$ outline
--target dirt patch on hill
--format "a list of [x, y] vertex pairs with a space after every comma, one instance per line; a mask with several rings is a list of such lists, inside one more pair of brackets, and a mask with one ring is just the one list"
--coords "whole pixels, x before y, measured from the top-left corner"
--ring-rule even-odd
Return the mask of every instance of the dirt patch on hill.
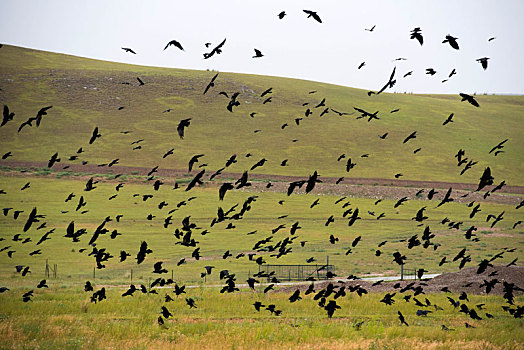
[[[506, 186], [484, 198], [484, 192], [473, 192], [476, 187], [475, 184], [428, 181], [416, 181], [393, 179], [365, 178], [346, 178], [337, 184], [338, 178], [322, 177], [322, 183], [317, 184], [313, 192], [322, 195], [349, 196], [382, 199], [397, 199], [403, 197], [410, 199], [425, 199], [429, 189], [442, 189], [432, 197], [435, 201], [443, 198], [448, 188], [453, 188], [452, 196], [455, 202], [489, 202], [516, 205], [522, 201], [524, 192], [524, 186]], [[141, 167], [113, 166], [86, 164], [75, 164], [57, 163], [50, 169], [54, 172], [69, 172], [68, 178], [84, 179], [86, 175], [71, 175], [75, 174], [99, 174], [97, 180], [121, 182], [120, 178], [112, 179], [104, 175], [132, 175], [141, 176], [137, 178], [129, 177], [123, 182], [142, 182], [152, 169]], [[303, 177], [268, 174], [249, 174], [249, 181], [252, 181], [252, 186], [243, 188], [247, 191], [286, 193], [290, 182], [308, 179]], [[47, 162], [15, 162], [5, 161], [1, 164], [13, 170], [11, 171], [5, 170], [0, 172], [1, 176], [36, 176], [35, 172], [21, 172], [15, 169], [40, 169], [47, 168]], [[181, 180], [189, 180], [194, 177], [199, 170], [188, 174], [186, 170], [176, 169], [159, 169], [152, 175], [163, 181], [165, 185], [172, 185]], [[240, 178], [243, 174], [237, 173], [222, 173], [215, 177], [213, 181], [206, 182], [204, 186], [216, 186], [222, 182]], [[207, 171], [203, 178], [208, 179], [214, 171]], [[304, 188], [296, 189], [293, 193], [304, 193]], [[489, 191], [495, 186], [487, 186], [484, 191]]]

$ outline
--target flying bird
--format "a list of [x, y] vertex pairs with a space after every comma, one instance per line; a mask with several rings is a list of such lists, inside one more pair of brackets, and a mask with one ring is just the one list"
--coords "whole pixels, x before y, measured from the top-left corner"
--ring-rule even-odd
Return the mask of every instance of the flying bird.
[[8, 106], [6, 105], [4, 105], [3, 110], [3, 117], [0, 127], [5, 125], [8, 122], [12, 120], [13, 120], [15, 113], [11, 112], [10, 111]]
[[152, 250], [148, 248], [148, 246], [147, 242], [143, 241], [142, 240], [139, 251], [136, 258], [137, 262], [137, 264], [141, 264], [145, 259], [146, 255], [149, 254], [153, 252]]
[[317, 12], [312, 11], [308, 10], [304, 10], [302, 11], [309, 15], [306, 17], [308, 18], [313, 17], [317, 22], [322, 23], [322, 21], [320, 17], [318, 16]]
[[204, 183], [201, 180], [205, 172], [205, 169], [204, 169], [195, 176], [188, 185], [185, 190], [186, 191], [188, 191], [192, 189], [195, 185], [199, 184], [200, 185]]
[[60, 162], [61, 160], [62, 159], [58, 158], [58, 153], [54, 153], [56, 154], [53, 154], [48, 162], [48, 168], [50, 168], [56, 163]]
[[203, 54], [204, 58], [204, 59], [208, 59], [214, 55], [214, 54], [218, 54], [217, 55], [222, 53], [222, 48], [224, 45], [226, 41], [226, 37], [221, 43], [214, 48], [213, 49], [211, 52]]
[[123, 50], [127, 53], [137, 54], [136, 53], [136, 52], [130, 48], [126, 48], [122, 47], [122, 51]]
[[231, 97], [230, 101], [229, 101], [227, 106], [226, 108], [229, 112], [233, 112], [233, 107], [241, 105], [240, 104], [240, 102], [236, 100], [240, 93], [239, 92], [235, 92]]
[[416, 131], [414, 131], [403, 140], [403, 143], [407, 143], [410, 139], [412, 139], [416, 138]]
[[251, 57], [254, 58], [259, 58], [264, 56], [261, 51], [255, 48], [254, 51], [255, 51], [255, 55]]
[[170, 46], [174, 46], [178, 48], [183, 51], [184, 51], [183, 47], [182, 47], [181, 43], [176, 40], [172, 40], [168, 42], [164, 49], [165, 50]]
[[409, 325], [405, 320], [404, 316], [403, 315], [399, 310], [398, 312], [398, 317], [401, 323], [401, 324], [405, 324], [406, 326], [410, 326]]
[[258, 167], [260, 167], [264, 165], [267, 160], [264, 158], [263, 158], [256, 163], [250, 168], [251, 171], [257, 168]]
[[281, 20], [287, 15], [285, 11], [281, 11], [278, 15], [279, 19], [281, 19]]
[[486, 70], [488, 66], [488, 60], [491, 58], [485, 57], [481, 58], [480, 58], [476, 60], [476, 61], [480, 63], [483, 69]]
[[447, 36], [446, 34], [445, 40], [441, 43], [449, 43], [451, 47], [455, 49], [455, 50], [459, 50], [459, 46], [456, 40], [459, 38], [457, 38], [452, 36], [448, 34]]
[[495, 151], [498, 150], [500, 150], [505, 147], [503, 145], [510, 139], [505, 139], [495, 146], [489, 151], [489, 155], [490, 154]]
[[420, 27], [417, 27], [412, 30], [410, 35], [410, 39], [417, 39], [421, 46], [423, 45], [423, 36], [422, 36]]
[[204, 156], [204, 154], [196, 154], [198, 155], [195, 155], [189, 160], [188, 165], [188, 172], [191, 172], [194, 164], [198, 162], [200, 158]]
[[234, 185], [228, 182], [224, 182], [219, 189], [219, 200], [223, 200], [227, 191], [230, 190], [234, 189]]
[[454, 121], [451, 119], [453, 118], [454, 114], [455, 113], [451, 113], [448, 117], [443, 123], [442, 125], [444, 126], [449, 123]]
[[98, 138], [102, 136], [98, 131], [99, 130], [98, 127], [95, 127], [92, 133], [92, 135], [89, 141], [89, 144], [91, 144]]
[[179, 136], [182, 140], [184, 137], [184, 132], [186, 127], [189, 127], [191, 119], [192, 118], [188, 118], [180, 121], [177, 127], [177, 131], [179, 135]]
[[214, 82], [218, 76], [219, 74], [220, 73], [216, 73], [206, 87], [203, 93], [204, 94], [208, 93], [207, 92], [210, 88], [215, 86]]
[[[378, 94], [377, 95], [381, 93], [387, 88], [391, 88], [395, 85], [396, 81], [394, 78], [396, 70], [396, 68], [395, 66], [390, 76], [388, 81], [376, 94]], [[370, 96], [372, 95], [370, 94], [375, 94], [375, 93], [369, 92], [368, 91], [368, 95]]]
[[480, 179], [479, 185], [475, 191], [479, 191], [486, 186], [491, 185], [493, 184], [494, 178], [491, 174], [491, 171], [490, 167], [486, 167]]
[[473, 105], [473, 106], [478, 107], [480, 106], [473, 96], [463, 93], [459, 93], [459, 94], [462, 98], [461, 102], [466, 101]]

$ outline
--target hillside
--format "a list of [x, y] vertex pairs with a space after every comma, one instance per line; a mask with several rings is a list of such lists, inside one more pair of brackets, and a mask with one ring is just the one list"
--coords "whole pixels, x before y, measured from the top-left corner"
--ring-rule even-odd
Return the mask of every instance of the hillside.
[[[370, 178], [395, 179], [395, 173], [403, 180], [443, 181], [476, 184], [486, 166], [490, 166], [496, 183], [505, 180], [507, 185], [523, 185], [524, 160], [522, 131], [524, 96], [478, 96], [480, 109], [461, 101], [458, 95], [424, 95], [384, 94], [368, 97], [367, 91], [315, 82], [273, 77], [226, 73], [219, 73], [214, 85], [205, 96], [202, 92], [216, 72], [145, 67], [100, 61], [4, 45], [0, 50], [0, 103], [7, 105], [16, 117], [0, 129], [0, 153], [12, 152], [12, 157], [1, 161], [5, 166], [13, 162], [45, 162], [57, 151], [63, 163], [105, 164], [118, 157], [118, 165], [151, 168], [187, 170], [189, 159], [195, 154], [205, 154], [194, 167], [207, 163], [208, 174], [222, 167], [232, 154], [236, 154], [238, 161], [226, 170], [237, 174], [248, 170], [260, 159], [267, 158], [265, 165], [254, 170], [252, 174], [306, 176], [317, 170], [321, 177]], [[39, 127], [26, 126], [18, 133], [19, 126], [41, 108], [53, 105]], [[465, 150], [465, 157], [478, 163], [463, 175], [459, 175], [465, 164], [458, 167], [455, 155], [459, 149]], [[230, 113], [226, 108], [230, 99], [217, 93], [224, 91], [229, 95], [239, 91], [238, 104]], [[378, 113], [379, 120], [359, 119], [354, 107]], [[192, 118], [183, 141], [177, 134], [177, 123], [186, 118]], [[489, 150], [504, 139], [508, 139], [500, 155], [488, 154]], [[90, 146], [88, 142], [95, 126], [103, 136]], [[84, 150], [75, 161], [67, 161], [81, 146]], [[349, 158], [356, 164], [350, 171], [346, 172], [346, 163]], [[443, 121], [454, 112], [453, 122], [443, 126]], [[416, 137], [403, 144], [404, 139], [415, 130]], [[272, 92], [261, 98], [262, 92], [271, 87]], [[173, 154], [162, 159], [165, 152], [173, 148]], [[304, 116], [307, 107], [313, 112], [309, 117]], [[137, 76], [146, 84], [139, 87]], [[325, 106], [316, 107], [325, 97]], [[324, 116], [319, 116], [325, 108], [330, 108]], [[350, 114], [340, 116], [334, 110]], [[269, 96], [272, 102], [262, 103]], [[377, 137], [387, 133], [385, 140]], [[287, 158], [287, 166], [280, 165]], [[343, 153], [346, 157], [336, 161]]]

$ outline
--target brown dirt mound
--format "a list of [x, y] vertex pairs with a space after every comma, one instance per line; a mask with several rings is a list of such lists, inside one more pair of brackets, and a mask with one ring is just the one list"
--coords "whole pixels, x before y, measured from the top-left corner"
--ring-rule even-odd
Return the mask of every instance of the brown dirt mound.
[[[347, 290], [349, 286], [360, 286], [370, 292], [382, 293], [385, 292], [398, 291], [413, 282], [413, 288], [422, 286], [424, 293], [442, 293], [442, 288], [447, 287], [452, 293], [460, 293], [463, 291], [469, 294], [485, 295], [486, 287], [484, 286], [480, 287], [485, 280], [490, 281], [497, 278], [498, 282], [492, 290], [489, 295], [503, 295], [503, 287], [502, 282], [512, 283], [517, 287], [524, 289], [524, 266], [494, 266], [493, 268], [489, 267], [483, 274], [477, 274], [477, 267], [465, 268], [457, 272], [443, 274], [431, 279], [384, 282], [374, 286], [372, 282], [358, 280], [346, 281], [333, 280], [329, 281], [315, 282], [315, 290], [319, 290], [326, 287], [327, 283], [332, 283], [340, 287], [345, 285]], [[297, 289], [304, 291], [308, 288], [309, 284], [302, 284], [294, 286], [288, 286], [278, 289], [278, 292], [290, 293]], [[522, 292], [517, 292], [516, 296]]]

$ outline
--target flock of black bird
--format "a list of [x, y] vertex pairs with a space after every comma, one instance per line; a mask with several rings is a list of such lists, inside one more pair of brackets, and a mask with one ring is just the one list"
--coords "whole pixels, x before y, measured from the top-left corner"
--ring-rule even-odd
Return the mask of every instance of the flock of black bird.
[[[264, 293], [270, 292], [279, 281], [274, 272], [264, 270], [264, 253], [273, 253], [269, 256], [279, 258], [291, 253], [301, 224], [297, 220], [290, 228], [290, 235], [277, 243], [273, 242], [274, 233], [286, 228], [285, 223], [273, 228], [271, 235], [256, 242], [247, 258], [262, 268], [245, 282], [254, 290], [261, 280], [269, 280], [270, 284], [264, 288]], [[220, 207], [208, 228], [203, 230], [187, 215], [174, 230], [175, 244], [192, 249], [191, 257], [198, 261], [201, 257], [199, 244], [194, 234], [199, 230], [205, 236], [214, 225], [227, 222], [227, 229], [235, 229], [235, 221], [242, 220], [257, 200], [257, 195], [247, 197], [244, 203], [225, 210]], [[330, 318], [340, 307], [336, 300], [350, 292], [361, 296], [369, 292], [360, 285], [351, 285], [328, 283], [323, 288], [316, 290], [315, 279], [309, 278], [312, 283], [303, 295], [314, 294], [313, 298]], [[99, 237], [106, 235], [115, 240], [121, 234], [115, 229], [111, 230], [105, 226], [112, 221], [119, 222], [126, 214], [118, 214], [114, 219], [108, 216], [102, 220], [89, 239], [87, 247], [79, 250], [94, 258], [97, 269], [103, 269], [108, 261], [114, 257], [107, 249], [100, 246]], [[153, 263], [153, 274], [160, 275], [149, 286], [132, 284], [121, 297], [132, 297], [135, 293], [158, 294], [159, 290], [154, 287], [172, 286], [175, 296], [186, 294], [185, 286], [163, 276], [168, 273], [161, 260]], [[420, 301], [417, 297], [424, 294], [424, 283], [416, 284], [412, 282], [403, 287], [398, 282], [392, 287], [403, 295], [404, 302], [414, 302], [419, 308], [415, 316], [424, 317], [443, 309], [427, 299]], [[496, 272], [491, 272], [481, 286], [488, 295], [498, 283], [503, 285], [504, 298], [508, 304], [502, 308], [516, 318], [521, 318], [524, 312], [524, 306], [514, 306], [514, 293], [523, 289], [519, 286], [496, 278]], [[218, 195], [221, 202], [229, 191], [250, 186], [249, 172], [264, 166], [268, 159], [263, 158], [255, 162], [236, 182], [224, 182], [219, 186]], [[457, 300], [447, 297], [454, 308], [475, 320], [483, 320], [479, 313], [483, 305], [470, 306], [467, 294], [463, 291]], [[417, 246], [437, 250], [440, 244], [433, 242], [434, 235], [429, 226], [425, 226], [421, 235], [415, 234], [406, 241], [408, 250]], [[291, 196], [296, 189], [303, 188], [305, 193], [312, 193], [317, 183], [323, 182], [315, 170], [308, 178], [288, 183], [287, 196]], [[137, 265], [149, 260], [154, 251], [142, 240], [135, 254], [121, 250], [118, 255], [120, 263], [135, 255]], [[45, 215], [35, 206], [25, 220], [22, 230], [25, 234], [37, 223], [37, 230], [46, 229]], [[321, 108], [320, 116], [330, 112], [343, 116], [355, 114], [339, 111], [326, 105], [324, 97], [320, 102], [305, 110], [304, 117], [295, 118], [297, 127], [317, 109]], [[40, 108], [36, 115], [21, 123], [18, 128], [18, 133], [23, 132], [27, 126], [38, 128], [52, 110], [53, 105]], [[348, 208], [351, 204], [342, 197], [336, 201], [344, 211], [342, 217], [350, 227], [361, 219], [359, 208]], [[239, 291], [236, 275], [225, 270], [218, 272], [224, 284], [219, 293], [233, 293]], [[78, 228], [72, 220], [62, 235], [76, 243], [89, 233], [86, 228]], [[106, 297], [106, 288], [96, 289], [90, 281], [85, 281], [84, 291], [90, 293], [90, 300], [95, 303], [103, 301]], [[166, 320], [174, 316], [168, 308], [168, 303], [176, 301], [166, 292], [163, 298], [165, 303], [159, 311], [158, 324], [164, 326]], [[507, 248], [491, 258], [482, 260], [478, 265], [477, 274], [484, 274], [494, 261], [516, 250]], [[475, 193], [495, 184], [490, 167], [486, 167], [482, 173]], [[455, 156], [459, 167], [464, 165], [461, 174], [473, 167], [477, 162], [465, 156], [465, 151], [460, 149]], [[239, 92], [231, 93], [220, 91], [228, 100], [226, 110], [233, 114], [235, 108], [240, 105]], [[163, 223], [165, 229], [174, 224], [173, 213], [182, 206], [188, 205], [195, 197], [189, 197], [170, 210]], [[473, 260], [465, 247], [453, 257], [452, 262], [459, 262], [460, 270]], [[79, 193], [71, 193], [64, 201], [69, 202], [78, 197], [75, 212], [86, 213], [86, 199]], [[377, 91], [369, 91], [367, 96], [379, 95], [396, 84], [396, 66], [384, 85]], [[200, 165], [201, 169], [186, 186], [185, 192], [203, 183], [206, 172], [205, 165]], [[273, 304], [265, 305], [259, 300], [253, 304], [256, 311], [267, 310], [271, 315], [278, 316], [283, 312]], [[358, 107], [353, 108], [359, 114], [355, 119], [366, 118], [368, 122], [379, 120], [378, 111], [370, 112]], [[15, 121], [15, 114], [5, 104], [0, 128]], [[159, 170], [157, 165], [148, 174], [148, 179], [152, 184], [155, 192], [165, 183], [153, 175]], [[192, 118], [179, 120], [177, 132], [182, 141], [185, 136], [186, 129], [190, 127]], [[222, 53], [226, 38], [209, 51], [203, 54], [205, 60]], [[424, 44], [422, 29], [416, 26], [409, 34], [409, 39], [415, 39], [420, 45]], [[204, 95], [210, 93], [219, 82], [219, 73], [215, 73], [203, 90]], [[408, 258], [399, 251], [391, 252], [390, 261], [400, 265], [404, 264]], [[422, 226], [427, 219], [425, 206], [418, 210], [412, 219]], [[90, 145], [103, 139], [103, 131], [96, 127], [87, 141]], [[211, 180], [237, 161], [237, 155], [233, 155], [225, 162], [225, 166], [209, 176]], [[11, 208], [3, 208], [3, 214], [17, 220], [24, 211]], [[379, 301], [389, 306], [394, 305], [397, 292], [389, 292]], [[438, 208], [453, 201], [453, 190], [449, 188], [438, 204]], [[486, 214], [492, 228], [505, 217], [503, 212], [499, 214]], [[448, 43], [454, 50], [459, 50], [458, 38], [448, 34], [442, 43]], [[478, 229], [473, 225], [466, 230], [465, 239], [476, 242], [481, 240], [473, 233]], [[491, 149], [488, 153], [496, 156], [503, 152], [504, 146], [509, 140], [505, 139]], [[55, 233], [56, 229], [51, 227], [34, 245], [39, 247]], [[476, 107], [480, 107], [475, 97], [464, 93], [460, 93], [461, 101], [466, 101]], [[463, 227], [463, 222], [454, 222], [445, 217], [440, 224], [457, 229]], [[190, 173], [204, 154], [198, 154], [191, 157], [187, 164]], [[31, 238], [16, 233], [11, 240], [23, 244], [32, 242]], [[15, 271], [23, 277], [31, 273], [29, 266], [15, 265]], [[265, 98], [263, 104], [271, 102], [273, 90], [268, 87], [259, 97]], [[316, 11], [304, 10], [308, 17], [319, 23], [324, 23]], [[97, 181], [91, 178], [85, 184], [84, 192], [96, 190]], [[300, 289], [296, 289], [289, 298], [290, 303], [299, 302], [302, 298]], [[347, 158], [344, 168], [347, 174], [358, 164], [351, 158]], [[174, 47], [184, 52], [182, 44], [176, 40], [170, 40], [163, 49]], [[47, 162], [50, 168], [61, 161], [59, 154], [55, 152]], [[484, 193], [484, 199], [506, 185], [504, 181]], [[480, 211], [480, 203], [471, 202], [467, 206], [472, 208], [471, 219]], [[11, 259], [16, 251], [8, 244], [0, 248]], [[358, 235], [345, 255], [351, 254], [363, 238]], [[23, 303], [34, 299], [34, 289], [22, 294]], [[380, 242], [375, 251], [377, 257], [384, 255], [383, 248], [388, 242]], [[398, 317], [401, 325], [410, 326], [406, 317], [398, 310]], [[185, 302], [189, 308], [198, 308], [194, 299], [186, 297]], [[477, 60], [485, 71], [488, 66], [488, 56]], [[417, 130], [406, 135], [403, 144], [417, 137]], [[201, 274], [202, 278], [212, 274], [213, 266], [207, 266]], [[409, 197], [402, 197], [393, 206], [397, 208], [407, 201]], [[69, 160], [77, 160], [84, 148], [80, 148]], [[120, 182], [116, 187], [116, 193], [108, 199], [114, 199], [124, 184]], [[254, 49], [254, 58], [260, 58], [265, 55], [258, 49]], [[332, 244], [337, 244], [338, 238], [331, 234], [328, 241]], [[45, 278], [35, 288], [48, 288]], [[443, 126], [453, 122], [452, 112], [444, 122]], [[433, 189], [426, 194], [430, 201], [437, 192]], [[326, 220], [325, 227], [336, 220], [333, 215]], [[118, 164], [119, 158], [105, 164], [109, 167]], [[139, 149], [142, 139], [133, 142], [134, 149]], [[41, 249], [36, 249], [28, 255], [42, 255]], [[229, 250], [223, 254], [223, 260], [233, 256]], [[421, 279], [427, 270], [420, 269], [416, 272]], [[287, 14], [284, 10], [277, 15], [282, 21]], [[174, 149], [167, 150], [162, 158], [172, 155]], [[162, 209], [169, 205], [163, 200], [157, 208]], [[122, 47], [128, 53], [137, 54], [132, 48]], [[1, 286], [0, 293], [9, 292], [9, 287]], [[144, 202], [155, 195], [141, 195]], [[5, 159], [13, 156], [10, 151], [1, 156]], [[433, 68], [427, 68], [427, 74], [436, 74]], [[450, 263], [445, 256], [439, 265]], [[374, 32], [377, 25], [373, 25], [367, 32]], [[386, 215], [381, 212], [375, 219], [381, 219]], [[310, 257], [306, 263], [313, 263], [316, 258]], [[137, 77], [140, 86], [147, 83]], [[341, 161], [347, 156], [343, 153], [337, 160]], [[181, 259], [176, 265], [187, 263], [185, 259]], [[485, 312], [485, 318], [494, 318], [491, 314]], [[448, 331], [452, 329], [442, 324], [442, 329]], [[380, 138], [384, 139], [389, 135], [386, 131]], [[301, 248], [306, 245], [307, 241], [300, 241]], [[21, 190], [30, 188], [29, 181]], [[150, 214], [147, 220], [152, 220], [156, 215]], [[524, 200], [515, 209], [524, 207]], [[375, 212], [368, 210], [368, 215], [375, 216]], [[246, 254], [240, 253], [235, 258], [242, 258]], [[255, 118], [257, 112], [251, 112], [250, 117]], [[205, 43], [206, 48], [212, 47], [212, 43]], [[352, 275], [347, 278], [353, 280], [359, 279]], [[336, 274], [330, 273], [328, 277], [336, 278]], [[416, 196], [422, 195], [425, 190], [420, 190]], [[466, 322], [466, 328], [475, 327]], [[401, 177], [402, 173], [396, 173], [395, 178]], [[362, 61], [358, 70], [366, 65]], [[287, 160], [283, 160], [281, 165], [286, 166]], [[319, 203], [317, 198], [311, 208]], [[448, 78], [456, 74], [454, 69]], [[508, 266], [516, 264], [516, 258]], [[442, 292], [450, 292], [446, 286]], [[412, 74], [408, 71], [403, 78]], [[343, 181], [343, 176], [336, 183]], [[519, 225], [519, 220], [512, 228]], [[256, 230], [247, 234], [255, 234]], [[121, 131], [125, 134], [131, 131]]]

